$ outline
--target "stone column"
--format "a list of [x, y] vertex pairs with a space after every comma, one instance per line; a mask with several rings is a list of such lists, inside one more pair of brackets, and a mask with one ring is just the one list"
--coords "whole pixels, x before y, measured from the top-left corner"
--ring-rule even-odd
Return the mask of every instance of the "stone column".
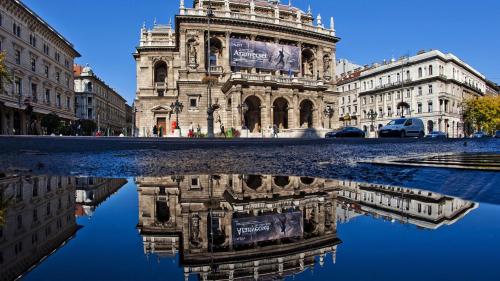
[[292, 120], [292, 126], [289, 127], [295, 129], [300, 128], [300, 107], [298, 99], [298, 93], [299, 95], [298, 89], [294, 89], [293, 91], [292, 108], [291, 117], [293, 118], [289, 118]]
[[299, 72], [297, 75], [297, 77], [303, 77], [302, 72], [303, 72], [302, 68], [303, 64], [302, 59], [302, 42], [299, 42], [297, 45], [298, 49], [299, 47], [300, 55], [299, 53], [300, 57]]
[[225, 72], [230, 72], [231, 67], [229, 57], [230, 59], [230, 40], [231, 34], [230, 32], [226, 32], [225, 48], [223, 52], [223, 62], [222, 66], [223, 66]]
[[272, 91], [270, 87], [266, 87], [265, 92], [265, 98], [263, 110], [262, 114], [264, 118], [262, 120], [262, 124], [263, 122], [262, 128], [268, 129], [271, 124], [272, 126], [272, 118], [271, 113], [272, 115], [271, 106], [271, 101]]

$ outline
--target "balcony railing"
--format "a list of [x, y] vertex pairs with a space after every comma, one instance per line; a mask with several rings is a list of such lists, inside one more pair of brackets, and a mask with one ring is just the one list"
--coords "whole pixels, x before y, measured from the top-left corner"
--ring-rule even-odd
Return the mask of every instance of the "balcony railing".
[[281, 84], [294, 85], [302, 85], [312, 87], [324, 86], [324, 82], [320, 80], [317, 80], [305, 78], [293, 77], [279, 76], [268, 74], [241, 73], [233, 73], [229, 80], [243, 80], [261, 82], [268, 82]]
[[[301, 21], [294, 21], [273, 17], [268, 17], [263, 15], [257, 14], [242, 13], [230, 11], [218, 10], [214, 10], [213, 13], [215, 17], [222, 18], [227, 18], [243, 20], [248, 20], [271, 24], [275, 24], [319, 33], [332, 36], [335, 36], [335, 31], [321, 26], [316, 26], [305, 23]], [[196, 16], [206, 16], [206, 10], [187, 8], [181, 9], [181, 14], [185, 15]]]
[[160, 89], [165, 89], [167, 86], [168, 85], [164, 82], [155, 82], [155, 88]]
[[221, 66], [210, 66], [210, 72], [216, 74], [224, 73], [223, 72], [223, 67]]

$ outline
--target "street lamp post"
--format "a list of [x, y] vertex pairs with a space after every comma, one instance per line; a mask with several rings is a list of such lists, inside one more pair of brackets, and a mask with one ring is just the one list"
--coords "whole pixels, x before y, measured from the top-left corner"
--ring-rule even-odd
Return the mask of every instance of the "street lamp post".
[[378, 115], [377, 112], [376, 112], [372, 109], [370, 109], [370, 110], [367, 115], [368, 115], [369, 119], [371, 120], [371, 124], [370, 131], [371, 131], [373, 127], [373, 131], [375, 132], [375, 137], [376, 135], [376, 131], [374, 127], [374, 122], [376, 119]]
[[178, 130], [180, 129], [179, 124], [179, 113], [182, 112], [184, 106], [183, 105], [177, 98], [174, 104], [173, 102], [170, 106], [171, 110], [176, 114], [176, 125], [175, 129]]
[[208, 84], [208, 97], [207, 120], [207, 138], [214, 138], [214, 118], [213, 113], [219, 108], [218, 104], [212, 104], [211, 87], [212, 89], [211, 70], [211, 59], [210, 61], [211, 53], [210, 45], [211, 39], [211, 34], [210, 30], [211, 24], [211, 20], [214, 16], [213, 11], [211, 4], [211, 0], [209, 2], [207, 12], [207, 19], [208, 23], [207, 28], [207, 39], [206, 43], [207, 53], [206, 64], [207, 62]]
[[326, 118], [327, 117], [329, 120], [329, 129], [331, 129], [331, 120], [333, 116], [334, 110], [331, 106], [327, 106], [324, 110], [324, 112], [323, 112]]

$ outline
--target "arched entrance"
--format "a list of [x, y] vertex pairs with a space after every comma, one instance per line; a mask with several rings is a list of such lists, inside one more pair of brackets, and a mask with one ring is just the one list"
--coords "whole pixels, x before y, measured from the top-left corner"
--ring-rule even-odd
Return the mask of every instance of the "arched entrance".
[[288, 129], [288, 103], [286, 99], [282, 98], [279, 98], [274, 101], [273, 106], [273, 124], [277, 126], [278, 128], [283, 129]]
[[250, 96], [245, 100], [245, 104], [247, 105], [248, 110], [245, 112], [244, 117], [245, 126], [253, 133], [257, 133], [261, 132], [261, 102], [259, 98], [255, 96]]
[[300, 103], [300, 127], [303, 128], [312, 128], [313, 126], [313, 107], [314, 109], [313, 103], [309, 100], [305, 100]]
[[429, 133], [433, 132], [434, 128], [434, 124], [432, 120], [429, 120], [427, 123], [427, 129], [428, 133]]

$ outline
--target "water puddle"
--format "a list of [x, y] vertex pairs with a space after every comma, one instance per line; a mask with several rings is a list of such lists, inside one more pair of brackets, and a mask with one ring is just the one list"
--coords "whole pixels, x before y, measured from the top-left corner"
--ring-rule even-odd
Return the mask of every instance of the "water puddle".
[[436, 188], [419, 189], [334, 179], [288, 176], [228, 174], [206, 175], [181, 175], [119, 179], [70, 176], [48, 176], [42, 175], [22, 176], [6, 174], [0, 178], [0, 280], [139, 280], [451, 280], [491, 280], [499, 277], [500, 271], [496, 264], [500, 257], [500, 206], [474, 202], [430, 191]]

